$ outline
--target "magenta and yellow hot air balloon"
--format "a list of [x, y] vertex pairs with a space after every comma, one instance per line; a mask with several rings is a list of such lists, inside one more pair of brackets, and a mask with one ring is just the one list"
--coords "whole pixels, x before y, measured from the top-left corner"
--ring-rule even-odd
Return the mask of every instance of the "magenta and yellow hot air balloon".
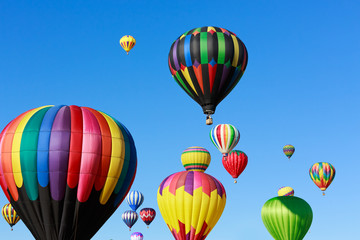
[[13, 228], [13, 227], [20, 219], [19, 215], [17, 214], [15, 210], [10, 203], [6, 204], [5, 204], [2, 209], [2, 214], [7, 223], [10, 225], [11, 229], [12, 232]]
[[325, 191], [329, 186], [332, 182], [335, 176], [335, 169], [330, 163], [324, 162], [319, 162], [314, 164], [313, 164], [309, 171], [309, 174], [313, 182], [319, 187], [322, 192], [323, 190], [323, 195], [325, 195]]
[[68, 106], [44, 106], [30, 110], [20, 115], [8, 124], [1, 133], [0, 146], [0, 184], [5, 193], [9, 193], [9, 200], [35, 238], [39, 240], [80, 239], [90, 239], [114, 212], [126, 196], [134, 180], [137, 164], [136, 148], [131, 134], [120, 122], [106, 114], [88, 107]]
[[135, 38], [129, 35], [126, 35], [122, 37], [119, 41], [119, 42], [122, 47], [126, 52], [128, 55], [129, 53], [129, 51], [135, 46], [136, 42]]
[[[198, 158], [194, 157], [192, 162], [189, 160], [187, 164], [189, 170], [175, 173], [164, 179], [158, 190], [157, 199], [160, 211], [168, 227], [176, 240], [204, 240], [208, 235], [219, 219], [224, 209], [226, 201], [226, 193], [222, 184], [215, 178], [203, 172], [206, 168], [199, 168]], [[206, 166], [211, 162], [209, 157], [205, 164]]]

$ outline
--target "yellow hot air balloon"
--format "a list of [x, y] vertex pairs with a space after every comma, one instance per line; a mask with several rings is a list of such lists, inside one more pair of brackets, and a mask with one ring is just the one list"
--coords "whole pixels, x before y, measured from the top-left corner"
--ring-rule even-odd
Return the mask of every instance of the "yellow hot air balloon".
[[[160, 185], [158, 190], [157, 199], [160, 211], [168, 227], [176, 240], [204, 240], [220, 218], [224, 209], [226, 201], [226, 193], [224, 187], [218, 180], [204, 172], [207, 166], [210, 162], [210, 153], [207, 158], [208, 151], [196, 146], [197, 149], [202, 150], [200, 157], [196, 154], [190, 154], [195, 148], [189, 148], [189, 153], [185, 150], [182, 157], [183, 163], [187, 170], [175, 173], [167, 177]], [[203, 162], [203, 156], [208, 160], [203, 167], [199, 168]], [[184, 164], [184, 158], [188, 158], [186, 164]]]
[[126, 35], [122, 37], [119, 42], [122, 47], [127, 53], [128, 54], [131, 49], [135, 46], [136, 42], [135, 38], [129, 35]]
[[6, 204], [5, 204], [2, 209], [2, 214], [4, 218], [10, 226], [11, 227], [11, 231], [13, 230], [13, 226], [20, 220], [20, 218], [10, 203]]
[[[200, 171], [203, 172], [206, 170], [210, 163], [211, 159], [210, 153], [205, 148], [194, 146], [196, 147], [190, 147], [183, 151], [181, 158], [182, 163], [186, 170]], [[196, 164], [193, 164], [195, 160]]]

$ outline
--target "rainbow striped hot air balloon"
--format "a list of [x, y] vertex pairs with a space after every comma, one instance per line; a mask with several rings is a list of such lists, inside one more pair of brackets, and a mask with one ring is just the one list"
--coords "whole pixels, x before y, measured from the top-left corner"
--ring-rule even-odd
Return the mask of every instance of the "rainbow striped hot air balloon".
[[278, 191], [278, 196], [294, 196], [294, 189], [290, 187], [286, 186], [287, 187], [280, 187]]
[[283, 148], [283, 151], [288, 158], [290, 159], [293, 154], [295, 150], [295, 147], [293, 145], [287, 144], [289, 145], [285, 145]]
[[15, 210], [10, 203], [6, 204], [5, 204], [2, 209], [2, 214], [7, 223], [10, 225], [11, 229], [11, 231], [13, 230], [13, 226], [20, 220], [20, 217], [18, 215]]
[[203, 172], [207, 169], [210, 163], [211, 159], [210, 153], [205, 148], [199, 147], [190, 147], [186, 149], [182, 153], [181, 157], [181, 161], [186, 170], [200, 171]]
[[210, 131], [210, 138], [213, 143], [225, 157], [226, 157], [231, 150], [236, 146], [240, 139], [240, 134], [239, 132], [233, 125], [229, 124], [220, 124], [216, 126]]
[[324, 162], [319, 162], [314, 164], [313, 164], [309, 171], [309, 174], [313, 182], [319, 187], [322, 192], [323, 190], [323, 195], [325, 195], [325, 191], [329, 186], [332, 182], [335, 177], [335, 169], [330, 163]]
[[[186, 171], [179, 172], [171, 175], [164, 179], [158, 190], [157, 199], [160, 211], [166, 223], [176, 240], [204, 240], [208, 235], [219, 219], [224, 209], [226, 201], [226, 193], [222, 184], [215, 178], [203, 172], [205, 170], [196, 168]], [[190, 160], [196, 167], [197, 163], [197, 158]]]
[[8, 124], [2, 132], [0, 138], [0, 183], [3, 191], [8, 194], [9, 200], [33, 235], [37, 240], [72, 239], [81, 236], [82, 239], [90, 239], [112, 214], [124, 199], [132, 184], [135, 176], [137, 164], [136, 148], [131, 134], [120, 122], [106, 114], [87, 107], [69, 106], [44, 106], [30, 110], [20, 115]]

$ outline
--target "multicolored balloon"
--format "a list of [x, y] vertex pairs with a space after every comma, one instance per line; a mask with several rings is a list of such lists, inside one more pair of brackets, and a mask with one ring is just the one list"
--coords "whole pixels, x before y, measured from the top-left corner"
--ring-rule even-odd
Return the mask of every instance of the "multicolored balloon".
[[135, 46], [136, 42], [135, 38], [129, 35], [126, 35], [122, 37], [119, 42], [122, 47], [126, 52], [128, 55], [129, 53], [129, 51]]
[[127, 202], [131, 209], [135, 211], [140, 207], [144, 200], [144, 197], [142, 193], [138, 191], [133, 190], [129, 192], [126, 198], [126, 202]]
[[138, 219], [138, 215], [135, 211], [129, 210], [127, 211], [125, 211], [122, 215], [122, 219], [127, 226], [129, 227], [129, 231], [131, 231], [131, 227], [135, 224]]
[[37, 240], [61, 239], [73, 239], [76, 235], [84, 239], [90, 239], [114, 212], [124, 199], [132, 184], [136, 173], [137, 159], [135, 144], [130, 132], [118, 121], [106, 114], [87, 107], [69, 106], [44, 106], [30, 110], [18, 116], [5, 127], [1, 135], [0, 144], [0, 184], [4, 192], [10, 194], [9, 200], [33, 235]]
[[131, 234], [130, 239], [133, 240], [143, 240], [143, 234], [139, 232], [135, 232]]
[[10, 203], [6, 204], [5, 204], [2, 209], [2, 215], [6, 221], [10, 226], [11, 227], [11, 231], [13, 230], [13, 226], [20, 220], [20, 218], [16, 212], [15, 210]]
[[142, 220], [145, 224], [149, 226], [150, 224], [154, 219], [156, 215], [156, 211], [152, 208], [144, 208], [140, 210], [139, 214]]
[[[190, 170], [172, 174], [163, 180], [158, 189], [157, 199], [160, 211], [168, 227], [176, 240], [204, 240], [208, 235], [219, 219], [224, 209], [226, 201], [226, 193], [224, 187], [218, 180], [204, 172]], [[193, 164], [196, 165], [196, 160]]]
[[199, 147], [195, 146], [197, 147], [190, 147], [184, 150], [181, 156], [181, 161], [183, 165], [187, 171], [191, 170], [204, 172], [208, 167], [211, 161], [211, 157], [209, 152], [205, 148]]
[[233, 33], [223, 28], [209, 26], [207, 27], [196, 28], [186, 32], [176, 39], [172, 45], [168, 57], [168, 63], [171, 74], [175, 80], [188, 95], [200, 105], [207, 116], [207, 125], [212, 124], [211, 115], [215, 113], [216, 106], [227, 96], [240, 80], [247, 66], [248, 56], [247, 50], [243, 42]]
[[325, 191], [329, 186], [331, 184], [335, 177], [335, 169], [330, 163], [324, 162], [319, 162], [314, 164], [313, 164], [309, 171], [309, 174], [313, 182], [319, 187], [322, 192], [323, 190], [323, 195], [325, 195]]
[[210, 138], [213, 143], [226, 158], [228, 154], [235, 146], [236, 146], [240, 139], [240, 133], [233, 125], [229, 124], [220, 124], [216, 126], [210, 131]]
[[234, 183], [238, 183], [237, 182], [236, 178], [243, 172], [246, 167], [248, 162], [248, 158], [246, 154], [243, 152], [239, 150], [234, 150], [229, 153], [227, 157], [223, 157], [222, 159], [222, 163], [224, 167], [227, 171], [234, 179]]
[[283, 151], [288, 158], [290, 159], [293, 154], [295, 151], [295, 147], [293, 145], [287, 144], [289, 145], [285, 145], [283, 148]]
[[313, 213], [311, 207], [307, 202], [300, 198], [292, 196], [280, 196], [271, 199], [266, 202], [263, 207], [261, 212], [261, 216], [264, 224], [267, 229], [274, 239], [279, 240], [300, 240], [304, 238], [308, 231], [311, 225], [313, 217]]
[[280, 187], [278, 191], [278, 196], [294, 196], [294, 189], [290, 187], [286, 186], [284, 187]]

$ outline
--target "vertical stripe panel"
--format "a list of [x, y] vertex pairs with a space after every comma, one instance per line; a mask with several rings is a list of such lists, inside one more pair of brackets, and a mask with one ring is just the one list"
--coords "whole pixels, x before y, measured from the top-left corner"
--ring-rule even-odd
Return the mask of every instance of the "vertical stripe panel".
[[207, 32], [201, 32], [200, 35], [200, 58], [201, 64], [208, 64], [209, 60], [208, 62], [207, 45]]
[[239, 45], [237, 37], [233, 35], [231, 35], [233, 41], [234, 51], [234, 55], [233, 59], [232, 64], [233, 67], [237, 67], [238, 60], [239, 56]]

